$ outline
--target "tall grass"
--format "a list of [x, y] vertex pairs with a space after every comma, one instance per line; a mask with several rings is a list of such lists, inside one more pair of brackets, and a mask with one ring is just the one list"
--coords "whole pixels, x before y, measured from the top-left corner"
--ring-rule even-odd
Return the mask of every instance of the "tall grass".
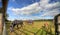
[[[51, 35], [55, 35], [54, 29], [54, 25], [52, 21], [38, 21], [34, 21], [34, 24], [32, 25], [30, 25], [24, 22], [24, 27], [23, 28], [19, 28], [19, 29], [14, 28], [15, 31], [14, 34], [18, 34], [21, 35], [18, 33], [21, 33], [27, 35], [49, 35], [47, 34]], [[9, 27], [11, 23], [12, 22], [8, 22], [6, 23], [7, 27], [6, 25], [8, 33], [10, 33], [9, 35], [11, 34], [9, 29]], [[47, 22], [48, 23], [46, 27], [45, 23]], [[19, 32], [19, 30], [20, 30], [20, 31]], [[16, 33], [16, 31], [17, 31], [17, 32]]]

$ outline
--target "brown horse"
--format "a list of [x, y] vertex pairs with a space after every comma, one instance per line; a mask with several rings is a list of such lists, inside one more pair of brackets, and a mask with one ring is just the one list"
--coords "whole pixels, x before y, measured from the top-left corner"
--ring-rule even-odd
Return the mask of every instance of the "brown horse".
[[32, 24], [33, 25], [34, 24], [33, 20], [29, 20], [25, 22], [29, 23], [27, 24]]

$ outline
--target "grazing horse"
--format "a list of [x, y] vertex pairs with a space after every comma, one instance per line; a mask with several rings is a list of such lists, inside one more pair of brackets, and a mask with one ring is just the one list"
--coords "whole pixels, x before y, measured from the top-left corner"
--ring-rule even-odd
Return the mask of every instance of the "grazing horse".
[[18, 25], [21, 25], [22, 28], [23, 24], [23, 21], [19, 20], [14, 20], [10, 26], [10, 29], [12, 33], [14, 26], [15, 28], [16, 24], [18, 29]]
[[33, 26], [33, 23], [34, 25], [33, 20], [28, 20], [27, 22], [28, 24], [32, 24]]

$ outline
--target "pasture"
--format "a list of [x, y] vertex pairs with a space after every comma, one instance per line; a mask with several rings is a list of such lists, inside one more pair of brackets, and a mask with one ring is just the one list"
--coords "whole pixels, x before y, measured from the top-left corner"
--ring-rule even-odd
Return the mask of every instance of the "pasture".
[[[7, 22], [6, 25], [7, 30], [8, 34], [9, 35], [55, 35], [55, 33], [54, 24], [52, 20], [45, 20], [47, 21], [43, 20], [36, 21], [38, 20], [34, 21], [34, 24], [29, 24], [25, 22], [23, 22], [23, 28], [22, 26], [21, 28], [19, 24], [19, 29], [18, 30], [15, 26], [14, 31], [15, 32], [10, 32], [10, 26], [11, 22]], [[46, 21], [48, 23], [47, 27], [43, 25], [46, 24]]]

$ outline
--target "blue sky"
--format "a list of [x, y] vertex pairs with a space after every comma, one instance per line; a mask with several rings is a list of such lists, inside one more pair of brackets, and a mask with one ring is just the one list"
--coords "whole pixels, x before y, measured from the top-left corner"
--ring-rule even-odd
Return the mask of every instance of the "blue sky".
[[0, 7], [2, 7], [2, 1], [0, 0]]
[[59, 14], [60, 13], [59, 9], [60, 11], [60, 3], [59, 5], [60, 1], [60, 0], [9, 0], [7, 10], [7, 14], [9, 15], [8, 20], [16, 20], [14, 19], [23, 20], [27, 20], [32, 19], [33, 20], [46, 19], [53, 19], [55, 15]]

